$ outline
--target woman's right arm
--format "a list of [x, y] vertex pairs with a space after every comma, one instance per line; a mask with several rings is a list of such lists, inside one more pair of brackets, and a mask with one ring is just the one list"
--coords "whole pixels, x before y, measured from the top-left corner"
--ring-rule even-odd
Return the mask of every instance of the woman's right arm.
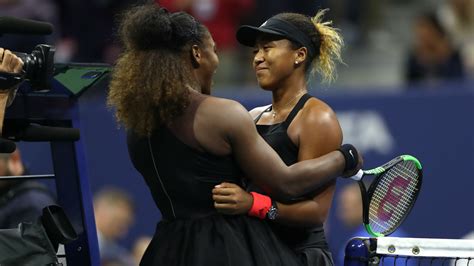
[[343, 155], [340, 151], [335, 151], [323, 156], [313, 159], [297, 163], [291, 166], [286, 166], [278, 155], [259, 135], [256, 130], [255, 124], [245, 108], [236, 102], [226, 100], [225, 108], [220, 108], [219, 120], [217, 124], [231, 148], [234, 156], [247, 177], [251, 178], [253, 182], [277, 199], [286, 199], [290, 197], [296, 197], [314, 190], [318, 188], [323, 184], [327, 184], [328, 181], [344, 174], [350, 175], [361, 167], [360, 162], [357, 169], [350, 169], [352, 173], [343, 173], [346, 162]]

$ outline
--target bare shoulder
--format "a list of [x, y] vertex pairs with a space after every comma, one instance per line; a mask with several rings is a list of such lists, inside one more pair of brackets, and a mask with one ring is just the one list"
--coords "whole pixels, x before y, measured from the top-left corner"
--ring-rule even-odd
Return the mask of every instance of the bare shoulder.
[[301, 116], [302, 120], [308, 122], [312, 124], [325, 125], [335, 123], [339, 123], [336, 115], [332, 108], [322, 100], [316, 98], [312, 98], [307, 101], [302, 110]]
[[214, 109], [214, 110], [217, 114], [220, 113], [228, 114], [230, 111], [231, 113], [236, 112], [240, 113], [242, 112], [247, 113], [247, 109], [238, 102], [234, 100], [223, 98], [211, 96], [208, 96], [204, 102], [203, 103], [203, 107], [206, 108]]
[[335, 149], [340, 146], [343, 138], [342, 130], [336, 115], [332, 108], [327, 104], [321, 100], [316, 98], [312, 98], [307, 101], [300, 114], [300, 116], [296, 125], [299, 130], [300, 147], [305, 147], [305, 151], [308, 152], [307, 158], [312, 158], [315, 156], [319, 156]]
[[242, 119], [247, 120], [251, 120], [249, 115], [247, 109], [238, 102], [233, 100], [218, 97], [208, 96], [204, 101], [199, 108], [199, 111], [206, 115], [207, 118], [211, 118], [216, 119], [221, 123], [231, 123], [236, 122]]
[[266, 106], [262, 106], [256, 107], [249, 111], [249, 113], [254, 119], [268, 108], [271, 105], [264, 105]]

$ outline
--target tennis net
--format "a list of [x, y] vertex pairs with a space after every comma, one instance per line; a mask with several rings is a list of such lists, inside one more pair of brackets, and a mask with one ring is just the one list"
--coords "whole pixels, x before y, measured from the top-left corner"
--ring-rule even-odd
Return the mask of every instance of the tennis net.
[[474, 240], [454, 239], [409, 238], [388, 237], [374, 238], [369, 238], [357, 237], [351, 239], [346, 246], [344, 266], [381, 265], [433, 265], [460, 266], [469, 265], [474, 266]]

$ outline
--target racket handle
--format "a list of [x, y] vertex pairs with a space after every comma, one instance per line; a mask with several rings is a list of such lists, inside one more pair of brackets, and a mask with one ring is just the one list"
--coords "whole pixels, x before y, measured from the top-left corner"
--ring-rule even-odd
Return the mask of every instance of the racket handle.
[[364, 174], [363, 170], [361, 169], [356, 173], [357, 174], [351, 177], [350, 178], [356, 181], [360, 181], [362, 178]]

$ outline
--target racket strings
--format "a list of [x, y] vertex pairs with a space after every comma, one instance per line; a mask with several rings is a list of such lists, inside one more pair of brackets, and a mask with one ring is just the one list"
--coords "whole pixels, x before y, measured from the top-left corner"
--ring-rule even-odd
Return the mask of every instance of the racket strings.
[[[384, 194], [379, 193], [375, 192], [374, 203], [371, 207], [372, 212], [371, 213], [372, 219], [377, 226], [383, 230], [394, 226], [403, 218], [404, 210], [403, 206], [407, 204], [407, 201], [409, 201], [409, 197], [403, 197], [403, 191], [400, 190], [401, 180], [399, 177], [398, 180], [394, 180], [393, 174], [397, 172], [392, 170], [386, 178], [386, 181], [392, 180], [391, 183], [388, 182], [380, 182], [379, 187], [380, 185], [379, 191], [383, 191]], [[379, 218], [380, 212], [380, 204], [383, 202], [382, 211], [390, 214], [390, 216]], [[409, 191], [413, 191], [414, 185], [409, 183], [409, 187], [404, 189]], [[407, 171], [403, 171], [407, 169], [401, 169], [405, 175]], [[389, 192], [390, 187], [390, 183], [392, 187]], [[375, 205], [378, 208], [374, 208]], [[406, 186], [406, 181], [404, 181]], [[391, 194], [386, 194], [390, 192]], [[398, 208], [401, 206], [403, 208]]]
[[[400, 187], [407, 184], [401, 184], [400, 180], [394, 180], [391, 184], [392, 188], [389, 192], [389, 185], [381, 183], [383, 192], [386, 194], [382, 197], [380, 193], [374, 193], [374, 203], [371, 207], [371, 213], [372, 219], [377, 226], [384, 230], [388, 228], [392, 228], [397, 225], [398, 221], [402, 220], [405, 212], [409, 206], [411, 198], [409, 197], [411, 192], [415, 189], [412, 184], [407, 187], [403, 187], [403, 189], [408, 191], [408, 197], [403, 195], [404, 191], [401, 190]], [[379, 217], [381, 213], [386, 215], [385, 216]], [[384, 204], [381, 207], [380, 204]]]
[[[387, 198], [386, 194], [389, 189], [389, 184], [394, 184], [394, 188], [392, 188], [392, 192], [396, 195], [401, 195], [405, 194], [412, 195], [416, 188], [416, 182], [408, 182], [408, 188], [403, 188], [400, 181], [392, 181], [393, 177], [391, 178], [387, 178], [386, 182], [382, 182], [378, 185], [383, 187], [381, 189], [384, 194], [380, 193], [374, 193], [373, 198], [379, 203], [383, 201], [383, 198]], [[388, 201], [386, 200], [384, 208], [389, 210], [393, 210], [395, 218], [388, 221], [387, 222], [392, 226], [396, 224], [390, 224], [395, 221], [403, 219], [404, 210], [397, 208], [398, 204], [394, 205], [392, 201]], [[411, 197], [404, 197], [402, 196], [397, 199], [399, 201], [396, 203], [401, 203], [402, 206], [410, 206], [412, 199]], [[409, 169], [399, 168], [403, 175], [404, 176], [417, 175], [416, 169]], [[377, 208], [371, 208], [372, 213], [373, 217], [377, 217]], [[408, 189], [408, 192], [400, 191], [403, 189]], [[382, 224], [378, 226], [383, 226]], [[394, 172], [390, 172], [393, 174]]]
[[374, 231], [382, 233], [390, 232], [394, 228], [402, 221], [406, 213], [410, 209], [416, 198], [418, 191], [419, 172], [414, 163], [410, 161], [402, 161], [388, 170], [380, 176], [380, 180], [371, 197], [369, 205], [369, 221], [371, 226]]

